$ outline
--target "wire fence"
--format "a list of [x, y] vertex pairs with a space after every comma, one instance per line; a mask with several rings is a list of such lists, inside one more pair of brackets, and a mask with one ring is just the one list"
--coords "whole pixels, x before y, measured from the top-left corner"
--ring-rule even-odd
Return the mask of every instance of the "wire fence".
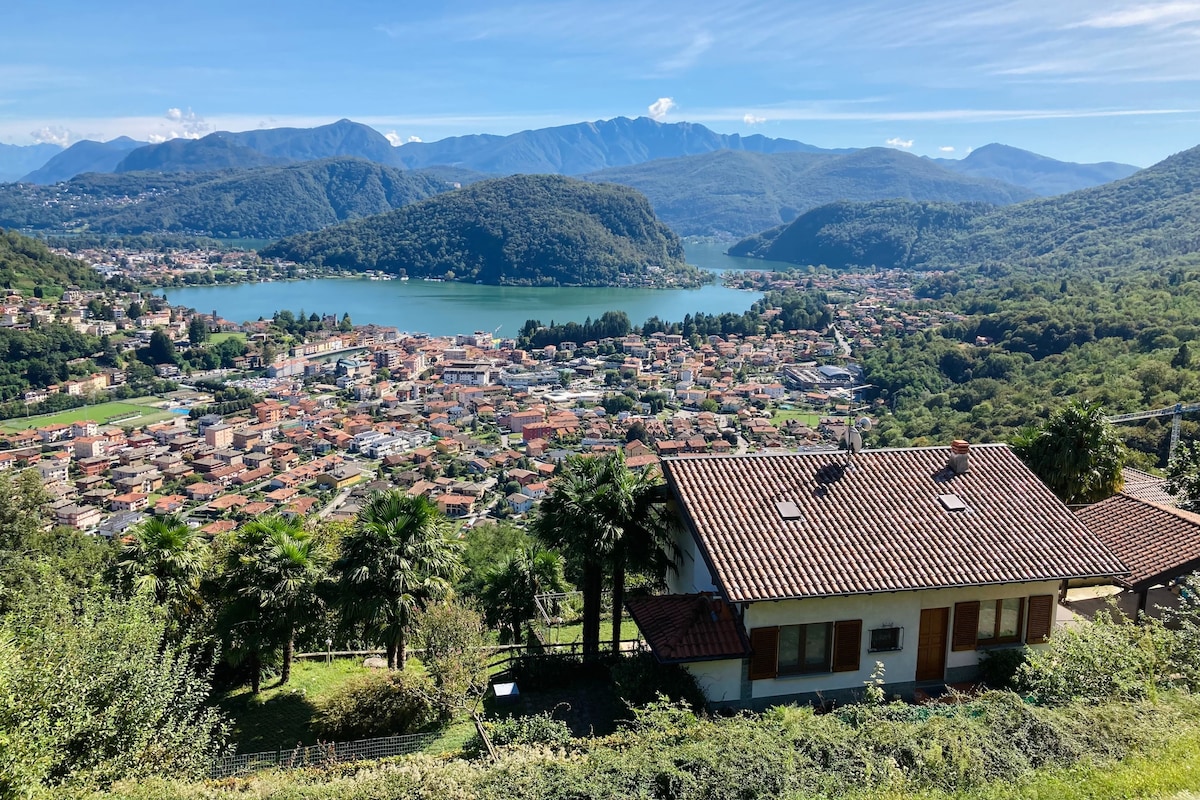
[[328, 766], [339, 763], [378, 759], [411, 754], [421, 751], [437, 737], [436, 733], [413, 734], [353, 741], [324, 743], [308, 746], [300, 746], [290, 749], [224, 756], [214, 761], [210, 770], [210, 776], [215, 779], [227, 778], [269, 768], [294, 769], [298, 768]]

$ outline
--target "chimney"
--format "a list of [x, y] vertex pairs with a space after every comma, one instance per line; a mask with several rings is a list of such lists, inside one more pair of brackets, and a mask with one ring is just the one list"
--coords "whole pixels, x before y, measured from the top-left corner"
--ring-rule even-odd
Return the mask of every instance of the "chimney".
[[953, 441], [951, 445], [951, 453], [948, 465], [955, 475], [961, 475], [969, 471], [969, 443], [965, 440], [959, 439]]

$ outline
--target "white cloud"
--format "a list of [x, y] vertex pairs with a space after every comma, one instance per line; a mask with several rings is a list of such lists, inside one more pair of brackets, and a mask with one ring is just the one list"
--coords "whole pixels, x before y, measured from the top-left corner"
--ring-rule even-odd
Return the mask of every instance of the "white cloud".
[[904, 149], [909, 149], [914, 145], [914, 140], [911, 139], [905, 140], [898, 137], [894, 137], [886, 140], [885, 144], [890, 147]]
[[410, 135], [407, 140], [408, 143], [419, 143], [423, 141], [420, 137], [414, 135]]
[[1167, 2], [1143, 4], [1105, 14], [1096, 15], [1069, 27], [1084, 27], [1104, 29], [1140, 27], [1156, 27], [1163, 28], [1181, 24], [1200, 22], [1200, 2]]
[[392, 130], [385, 133], [385, 137], [393, 147], [403, 144], [404, 140], [396, 131]]
[[756, 116], [751, 113], [746, 113], [743, 119], [744, 123], [751, 126], [764, 123], [768, 120], [764, 117]]
[[71, 131], [65, 127], [57, 126], [45, 126], [37, 130], [31, 132], [30, 135], [34, 142], [40, 144], [54, 144], [64, 148], [71, 144], [74, 137]]
[[938, 151], [945, 153], [952, 153], [956, 150], [954, 146], [941, 146]]
[[658, 99], [648, 107], [648, 113], [649, 117], [657, 121], [662, 121], [668, 113], [678, 107], [671, 97], [663, 97]]
[[169, 108], [165, 115], [168, 120], [177, 122], [182, 120], [183, 116], [183, 112], [178, 108]]
[[190, 108], [185, 111], [177, 107], [168, 108], [164, 116], [167, 121], [171, 123], [170, 130], [157, 132], [150, 135], [150, 141], [163, 141], [176, 138], [198, 139], [216, 129]]

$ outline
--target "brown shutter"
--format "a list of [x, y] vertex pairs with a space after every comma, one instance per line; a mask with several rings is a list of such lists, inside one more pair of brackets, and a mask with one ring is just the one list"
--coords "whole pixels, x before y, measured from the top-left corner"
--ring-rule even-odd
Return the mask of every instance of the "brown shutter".
[[833, 672], [859, 671], [860, 667], [862, 620], [837, 621], [834, 626], [834, 633], [832, 667]]
[[750, 632], [750, 642], [753, 653], [750, 660], [749, 679], [754, 680], [776, 677], [778, 669], [778, 647], [779, 631], [778, 627], [753, 628]]
[[1050, 636], [1054, 620], [1054, 613], [1055, 603], [1053, 595], [1030, 596], [1028, 604], [1028, 622], [1025, 642], [1032, 644], [1040, 643], [1047, 640]]
[[980, 608], [980, 601], [969, 601], [971, 602], [956, 603], [954, 607], [954, 617], [952, 641], [952, 651], [976, 650], [977, 642]]

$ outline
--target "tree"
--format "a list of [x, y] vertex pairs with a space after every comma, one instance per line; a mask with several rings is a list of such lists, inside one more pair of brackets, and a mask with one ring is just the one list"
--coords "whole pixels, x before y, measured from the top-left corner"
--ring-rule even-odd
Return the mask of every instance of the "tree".
[[1126, 456], [1124, 445], [1102, 413], [1099, 405], [1074, 401], [1052, 415], [1042, 427], [1024, 429], [1012, 443], [1013, 449], [1025, 463], [1065, 504], [1094, 503], [1111, 496], [1120, 490], [1123, 481], [1122, 470]]
[[484, 572], [481, 602], [488, 625], [500, 630], [502, 640], [519, 644], [524, 641], [523, 631], [526, 625], [537, 616], [536, 597], [540, 594], [565, 592], [568, 587], [563, 572], [563, 559], [559, 554], [533, 545], [517, 551]]
[[1169, 492], [1177, 496], [1179, 507], [1192, 512], [1200, 511], [1200, 444], [1192, 441], [1180, 444], [1171, 458], [1167, 468], [1168, 479], [1166, 487]]
[[190, 345], [195, 346], [203, 343], [209, 340], [210, 336], [208, 325], [199, 314], [193, 314], [189, 322], [188, 331], [188, 339]]
[[1176, 369], [1185, 369], [1189, 367], [1192, 359], [1189, 346], [1187, 342], [1182, 342], [1179, 347], [1171, 362], [1171, 366]]
[[116, 561], [117, 574], [126, 591], [132, 593], [146, 593], [157, 605], [169, 608], [176, 619], [182, 619], [199, 604], [200, 583], [208, 562], [209, 550], [206, 541], [179, 516], [173, 515], [148, 518], [137, 524], [130, 532], [129, 540], [123, 545]]
[[451, 714], [475, 706], [472, 701], [482, 696], [488, 686], [488, 641], [484, 620], [477, 611], [454, 602], [433, 603], [420, 614], [418, 626], [423, 665], [434, 681], [438, 705], [447, 713]]
[[151, 364], [178, 364], [178, 357], [174, 344], [168, 336], [160, 329], [156, 329], [151, 335], [148, 346], [139, 352], [139, 358]]
[[276, 649], [282, 649], [281, 685], [288, 683], [297, 630], [308, 620], [313, 619], [322, 604], [320, 587], [327, 578], [331, 555], [325, 541], [298, 522], [279, 515], [270, 515], [249, 522], [236, 531], [224, 556], [221, 580], [224, 612], [221, 627], [230, 645], [249, 658], [253, 692], [259, 692], [264, 655]]
[[434, 601], [448, 597], [461, 569], [461, 546], [452, 536], [449, 522], [429, 499], [393, 490], [372, 495], [360, 513], [353, 530], [342, 541], [342, 553], [335, 566], [339, 580], [339, 602], [345, 619], [352, 625], [361, 626], [367, 636], [385, 644], [389, 668], [404, 668], [407, 658], [407, 641], [417, 613]]
[[343, 316], [338, 326], [338, 331], [345, 333], [351, 332], [353, 329], [353, 324], [350, 316], [347, 311]]
[[574, 456], [562, 463], [562, 470], [552, 481], [552, 491], [542, 502], [539, 514], [533, 525], [535, 533], [549, 546], [561, 549], [580, 574], [584, 608], [582, 640], [585, 655], [595, 655], [599, 652], [601, 608], [605, 575], [611, 569], [613, 590], [613, 639], [619, 643], [625, 574], [631, 564], [662, 574], [674, 560], [674, 548], [667, 535], [669, 528], [664, 526], [665, 515], [656, 511], [655, 478], [645, 473], [632, 473], [625, 465], [622, 451], [603, 458]]

